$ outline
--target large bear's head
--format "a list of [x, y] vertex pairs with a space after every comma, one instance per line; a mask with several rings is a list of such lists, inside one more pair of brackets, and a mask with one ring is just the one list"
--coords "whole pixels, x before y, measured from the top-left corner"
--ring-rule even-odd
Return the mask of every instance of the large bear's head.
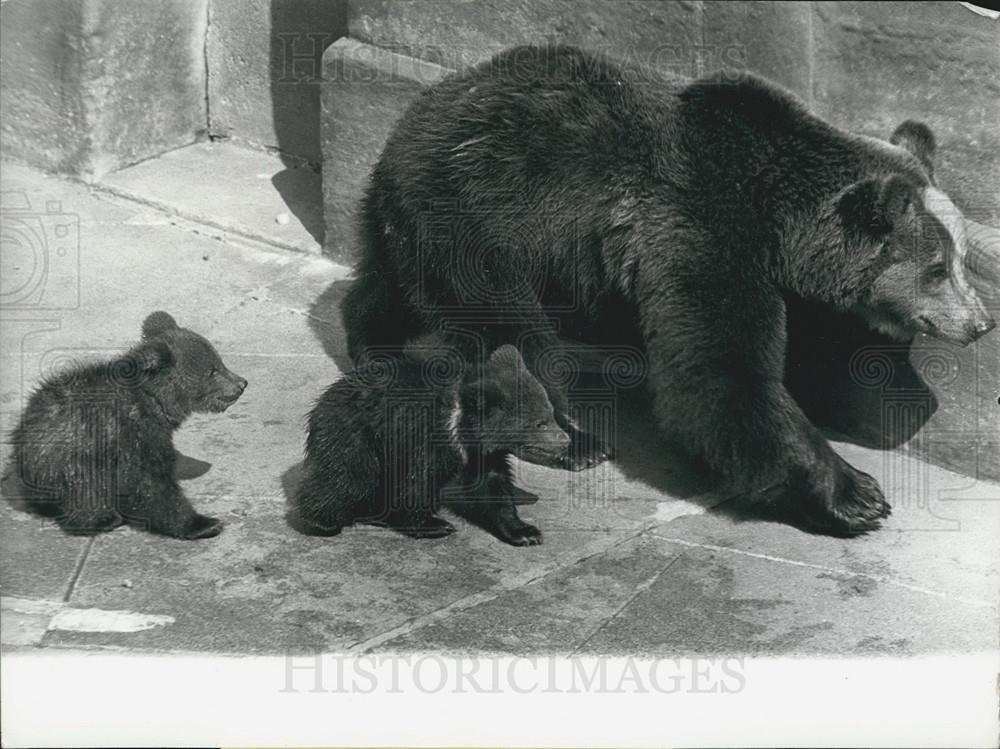
[[837, 197], [836, 213], [857, 260], [872, 261], [852, 307], [875, 329], [899, 340], [909, 340], [920, 331], [964, 346], [990, 331], [996, 325], [968, 279], [966, 260], [970, 247], [964, 215], [933, 182], [935, 138], [926, 125], [908, 120], [894, 131], [879, 174], [853, 184]]

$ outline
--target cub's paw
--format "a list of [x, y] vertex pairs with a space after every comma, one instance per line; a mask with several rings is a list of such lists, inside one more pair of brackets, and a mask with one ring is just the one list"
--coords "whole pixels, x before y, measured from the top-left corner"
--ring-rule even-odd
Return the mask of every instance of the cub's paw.
[[514, 546], [530, 546], [541, 545], [542, 541], [542, 532], [536, 527], [522, 521], [518, 524], [502, 525], [496, 529], [496, 536], [502, 541]]
[[611, 446], [591, 434], [573, 429], [570, 433], [570, 444], [566, 455], [562, 460], [562, 467], [571, 471], [579, 471], [591, 468], [613, 458], [613, 451]]
[[321, 537], [331, 537], [339, 535], [343, 531], [343, 526], [334, 526], [324, 525], [299, 518], [296, 518], [291, 526], [305, 535]]
[[450, 535], [457, 530], [449, 521], [437, 516], [429, 516], [421, 519], [416, 523], [412, 523], [401, 529], [409, 536], [413, 538], [426, 539], [441, 538]]
[[58, 519], [60, 527], [67, 533], [73, 535], [89, 536], [112, 530], [123, 523], [123, 518], [116, 512], [112, 510], [99, 510], [95, 511], [71, 513]]
[[219, 534], [223, 529], [224, 525], [223, 521], [213, 517], [202, 515], [194, 515], [185, 525], [177, 535], [178, 538], [189, 540], [201, 539], [213, 537]]

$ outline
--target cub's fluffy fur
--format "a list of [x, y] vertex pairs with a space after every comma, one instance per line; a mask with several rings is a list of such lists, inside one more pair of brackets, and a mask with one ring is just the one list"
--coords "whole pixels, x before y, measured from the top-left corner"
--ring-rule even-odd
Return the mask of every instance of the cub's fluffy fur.
[[541, 542], [541, 531], [519, 519], [514, 504], [538, 498], [514, 487], [508, 462], [511, 452], [542, 463], [560, 459], [570, 442], [567, 434], [555, 424], [552, 406], [543, 388], [528, 372], [516, 347], [503, 345], [479, 368], [441, 366], [442, 361], [409, 356], [371, 361], [335, 382], [324, 394], [310, 414], [303, 482], [293, 502], [301, 525], [308, 531], [331, 536], [355, 521], [387, 525], [417, 537], [438, 537], [454, 532], [454, 527], [436, 513], [445, 500], [453, 509], [512, 545], [533, 545]]
[[121, 357], [105, 362], [75, 366], [45, 381], [31, 397], [13, 437], [13, 456], [4, 480], [6, 486], [17, 486], [27, 508], [55, 519], [65, 531], [75, 534], [90, 534], [110, 530], [124, 523], [157, 533], [188, 539], [212, 537], [222, 530], [222, 521], [196, 513], [173, 477], [176, 457], [171, 435], [192, 412], [222, 412], [242, 395], [248, 381], [228, 370], [211, 344], [201, 336], [179, 326], [168, 313], [160, 311], [150, 314], [142, 326], [142, 341]]

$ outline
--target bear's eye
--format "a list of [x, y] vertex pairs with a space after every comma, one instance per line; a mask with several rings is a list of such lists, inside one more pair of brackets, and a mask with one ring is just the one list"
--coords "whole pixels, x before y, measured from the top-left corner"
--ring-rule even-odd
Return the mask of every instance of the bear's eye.
[[948, 278], [948, 272], [944, 263], [935, 263], [927, 268], [925, 272], [927, 279], [935, 281], [942, 281]]
[[543, 420], [539, 420], [536, 424], [536, 428], [540, 429], [544, 429], [547, 425], [547, 421]]
[[213, 366], [210, 371], [209, 374], [210, 377], [215, 375], [218, 372], [217, 367]]

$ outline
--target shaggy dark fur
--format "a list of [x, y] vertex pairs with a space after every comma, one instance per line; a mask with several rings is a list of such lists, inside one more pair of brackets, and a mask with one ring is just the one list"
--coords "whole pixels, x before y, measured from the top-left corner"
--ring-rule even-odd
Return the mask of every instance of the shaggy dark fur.
[[607, 457], [609, 448], [582, 435], [570, 415], [565, 392], [545, 379], [537, 362], [555, 342], [552, 320], [569, 317], [580, 330], [606, 323], [605, 310], [626, 311], [647, 352], [659, 421], [666, 431], [747, 492], [786, 504], [821, 531], [848, 535], [875, 528], [890, 509], [874, 479], [843, 462], [804, 415], [782, 382], [786, 339], [784, 298], [789, 295], [862, 315], [874, 326], [906, 339], [921, 330], [966, 344], [993, 324], [963, 279], [959, 238], [943, 224], [932, 178], [933, 137], [924, 125], [906, 122], [889, 142], [848, 134], [815, 117], [794, 96], [752, 75], [710, 77], [693, 83], [618, 64], [575, 48], [519, 47], [429, 89], [411, 106], [394, 131], [372, 175], [363, 210], [364, 245], [357, 280], [342, 306], [351, 355], [358, 361], [370, 347], [393, 347], [422, 332], [441, 330], [458, 347], [475, 337], [486, 350], [508, 342], [519, 346], [528, 368], [546, 384], [559, 422], [574, 439], [569, 467], [583, 468]]
[[210, 343], [198, 334], [178, 326], [167, 312], [152, 313], [143, 324], [142, 341], [126, 354], [112, 361], [74, 367], [45, 381], [31, 397], [12, 439], [14, 449], [4, 484], [21, 486], [28, 509], [53, 518], [70, 534], [90, 534], [110, 530], [123, 523], [158, 533], [185, 539], [208, 538], [221, 532], [222, 521], [195, 512], [174, 478], [175, 456], [171, 434], [193, 412], [221, 412], [237, 400], [247, 386], [247, 381], [227, 369]]
[[390, 526], [416, 537], [440, 537], [456, 530], [436, 513], [442, 502], [511, 545], [541, 544], [541, 531], [519, 519], [514, 505], [538, 498], [513, 486], [508, 460], [511, 453], [536, 461], [552, 460], [565, 452], [570, 440], [554, 421], [553, 408], [543, 388], [527, 371], [516, 347], [498, 347], [483, 367], [467, 371], [460, 361], [410, 355], [370, 361], [330, 386], [310, 414], [303, 482], [293, 501], [300, 525], [307, 531], [330, 536], [356, 521]]

